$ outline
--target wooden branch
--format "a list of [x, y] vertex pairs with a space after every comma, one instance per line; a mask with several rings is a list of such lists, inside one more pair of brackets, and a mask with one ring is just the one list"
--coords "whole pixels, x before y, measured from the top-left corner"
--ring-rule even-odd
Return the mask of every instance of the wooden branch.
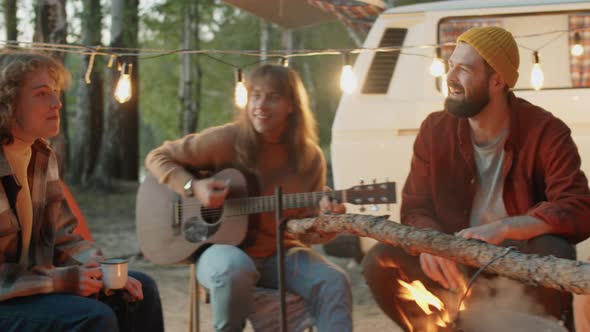
[[[381, 242], [400, 247], [410, 254], [428, 253], [447, 258], [462, 264], [480, 268], [495, 257], [505, 252], [506, 248], [497, 246], [474, 240], [470, 240], [429, 229], [420, 229], [396, 223], [383, 216], [374, 216], [350, 214], [341, 215], [325, 215], [313, 218], [290, 220], [287, 225], [287, 231], [296, 234], [303, 234], [316, 233], [320, 234], [339, 233], [346, 233], [373, 238]], [[547, 287], [579, 294], [590, 294], [590, 264], [578, 261], [557, 258], [553, 256], [542, 256], [525, 254], [512, 250], [489, 266], [485, 270], [525, 283]]]

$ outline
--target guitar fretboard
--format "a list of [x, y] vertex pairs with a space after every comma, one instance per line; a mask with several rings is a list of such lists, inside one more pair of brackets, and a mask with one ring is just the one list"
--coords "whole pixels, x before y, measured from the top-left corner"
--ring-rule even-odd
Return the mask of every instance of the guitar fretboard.
[[[227, 216], [235, 216], [253, 214], [264, 212], [275, 211], [275, 196], [259, 196], [257, 197], [253, 197], [230, 199], [225, 202], [224, 207], [224, 214]], [[340, 191], [324, 192], [312, 192], [306, 193], [284, 194], [282, 198], [282, 207], [285, 209], [309, 207], [318, 207], [321, 199], [324, 195], [335, 199], [339, 202], [343, 202], [346, 194], [346, 190], [338, 190]]]

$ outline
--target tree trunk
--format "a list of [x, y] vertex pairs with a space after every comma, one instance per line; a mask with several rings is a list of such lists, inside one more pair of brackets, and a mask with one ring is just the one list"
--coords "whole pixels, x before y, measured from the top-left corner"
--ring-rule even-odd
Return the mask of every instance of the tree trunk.
[[[116, 63], [108, 71], [107, 106], [104, 119], [104, 126], [101, 144], [99, 163], [94, 174], [94, 180], [104, 185], [110, 185], [113, 179], [119, 179], [136, 181], [138, 177], [139, 164], [138, 137], [139, 71], [137, 57], [127, 57], [125, 58], [117, 58], [119, 64], [126, 63], [127, 70], [131, 65], [131, 83], [132, 95], [130, 100], [122, 104], [114, 99], [114, 93], [120, 74]], [[111, 41], [110, 46], [114, 48], [124, 47], [129, 48], [138, 48], [138, 0], [116, 0], [111, 2]]]
[[291, 29], [283, 29], [282, 32], [282, 43], [285, 50], [287, 54], [291, 54], [293, 51], [295, 43], [294, 36], [294, 31]]
[[[76, 135], [77, 139], [72, 143], [75, 159], [72, 159], [69, 171], [69, 177], [73, 183], [87, 185], [88, 179], [94, 170], [100, 150], [100, 142], [103, 124], [103, 65], [102, 57], [96, 56], [94, 62], [90, 76], [91, 81], [88, 85], [85, 81], [86, 70], [81, 71], [78, 85], [77, 112], [75, 121]], [[101, 45], [101, 34], [102, 20], [100, 0], [83, 0], [82, 36], [84, 45]], [[82, 55], [82, 68], [87, 69], [91, 60], [91, 55]]]
[[[196, 101], [200, 100], [200, 65], [198, 55], [196, 59], [197, 82], [193, 81], [194, 71], [192, 59], [190, 54], [183, 54], [180, 79], [179, 96], [180, 108], [179, 112], [180, 128], [183, 135], [185, 135], [196, 131], [199, 111], [198, 106]], [[183, 49], [193, 49], [193, 41], [195, 41], [198, 49], [199, 45], [199, 17], [198, 4], [191, 1], [187, 1], [184, 6], [183, 35]], [[193, 91], [193, 86], [196, 82], [196, 89]], [[193, 96], [193, 92], [197, 94], [195, 99]]]
[[6, 36], [6, 40], [12, 41], [16, 41], [18, 37], [17, 24], [17, 0], [3, 0], [3, 7], [5, 22]]
[[395, 223], [382, 216], [374, 216], [347, 214], [295, 220], [288, 221], [287, 230], [295, 234], [312, 234], [319, 237], [332, 233], [346, 233], [373, 238], [381, 242], [400, 247], [410, 254], [427, 253], [447, 258], [462, 264], [477, 267], [483, 266], [499, 255], [505, 255], [486, 268], [486, 270], [521, 282], [579, 294], [590, 294], [590, 264], [581, 262], [557, 258], [550, 256], [527, 255], [513, 250], [507, 252], [507, 248], [500, 247], [474, 240], [470, 240], [428, 229], [420, 229]]
[[[67, 29], [66, 0], [37, 0], [36, 7], [35, 32], [33, 38], [34, 42], [52, 43], [59, 44], [66, 44]], [[61, 177], [67, 169], [69, 152], [68, 149], [68, 135], [66, 98], [65, 93], [62, 93], [61, 99], [63, 103], [60, 113], [60, 134], [50, 140], [58, 159], [60, 175]], [[53, 52], [52, 56], [63, 63], [64, 59], [64, 53], [58, 52]]]
[[260, 60], [263, 61], [267, 59], [267, 55], [269, 47], [270, 37], [271, 26], [265, 19], [261, 18], [259, 19], [260, 35], [260, 54], [261, 52]]

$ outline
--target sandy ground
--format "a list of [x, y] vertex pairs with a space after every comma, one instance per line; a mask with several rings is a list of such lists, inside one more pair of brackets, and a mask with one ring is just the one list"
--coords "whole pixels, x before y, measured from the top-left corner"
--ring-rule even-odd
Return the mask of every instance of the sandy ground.
[[[130, 257], [130, 268], [145, 272], [154, 278], [158, 284], [163, 305], [166, 331], [188, 331], [188, 288], [189, 271], [187, 266], [171, 267], [163, 267], [154, 265], [138, 255], [140, 251], [135, 234], [135, 196], [137, 185], [133, 183], [119, 184], [117, 189], [108, 194], [97, 191], [81, 191], [76, 188], [71, 188], [87, 220], [95, 241], [103, 250], [107, 257]], [[329, 258], [344, 269], [349, 275], [353, 290], [354, 312], [354, 331], [384, 331], [401, 332], [400, 328], [388, 319], [375, 304], [361, 275], [359, 265], [352, 260], [330, 257]], [[211, 313], [209, 305], [203, 304], [201, 308], [201, 331], [212, 331], [211, 322]], [[590, 255], [590, 241], [588, 240], [578, 245], [578, 257], [583, 260]], [[523, 307], [523, 298], [515, 293], [509, 296], [516, 305]], [[493, 305], [502, 308], [507, 308], [505, 300], [500, 306], [498, 302]], [[494, 331], [513, 330], [509, 329], [497, 329]], [[245, 331], [253, 331], [249, 326]], [[510, 289], [503, 286], [499, 289]]]
[[[99, 192], [81, 191], [76, 188], [71, 188], [88, 223], [95, 241], [103, 250], [107, 257], [130, 257], [130, 269], [146, 272], [155, 279], [158, 284], [163, 305], [166, 332], [188, 331], [188, 284], [189, 274], [188, 267], [163, 267], [154, 265], [138, 256], [139, 248], [135, 233], [135, 200], [136, 184], [122, 184], [109, 195]], [[401, 330], [385, 316], [375, 304], [360, 273], [360, 267], [352, 260], [337, 258], [331, 258], [349, 274], [353, 288], [354, 312], [354, 331], [391, 331], [396, 332]], [[211, 313], [209, 305], [201, 305], [201, 331], [212, 331], [211, 322]]]

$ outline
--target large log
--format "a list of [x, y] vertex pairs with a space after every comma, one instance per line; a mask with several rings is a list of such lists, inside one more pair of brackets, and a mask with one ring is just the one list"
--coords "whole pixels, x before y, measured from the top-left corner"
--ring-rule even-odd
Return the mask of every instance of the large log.
[[315, 234], [321, 236], [336, 233], [346, 233], [373, 238], [381, 242], [400, 247], [410, 254], [428, 253], [447, 258], [462, 264], [477, 267], [483, 266], [498, 255], [506, 254], [486, 268], [485, 270], [522, 282], [570, 292], [580, 294], [590, 294], [590, 264], [578, 261], [562, 259], [551, 256], [543, 256], [524, 254], [514, 250], [506, 252], [506, 248], [500, 247], [475, 240], [470, 240], [429, 229], [420, 229], [396, 223], [383, 216], [374, 216], [350, 214], [324, 215], [314, 218], [291, 220], [287, 223], [287, 231], [296, 234], [304, 235]]

